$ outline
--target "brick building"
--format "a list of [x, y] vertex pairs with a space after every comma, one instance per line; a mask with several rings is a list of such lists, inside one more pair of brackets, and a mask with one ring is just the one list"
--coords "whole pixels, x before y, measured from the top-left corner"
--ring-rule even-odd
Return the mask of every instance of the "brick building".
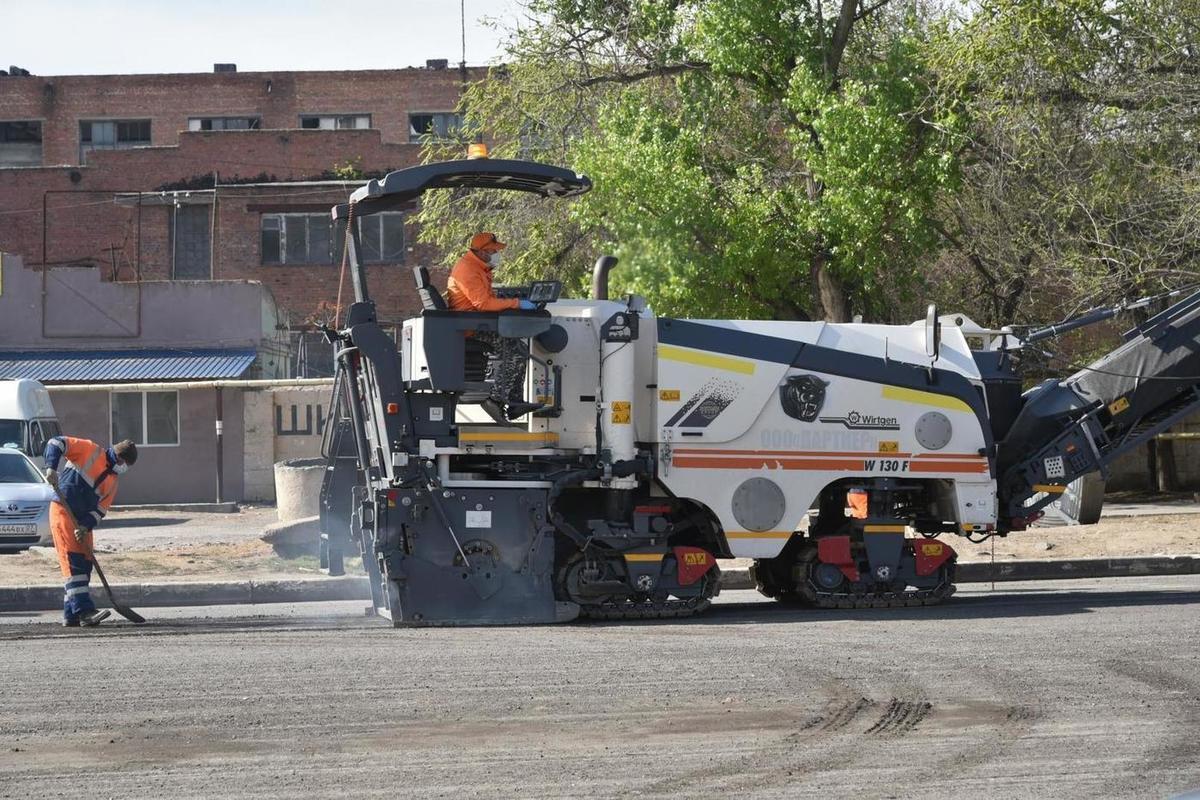
[[[0, 74], [0, 250], [21, 254], [31, 269], [62, 265], [98, 267], [107, 281], [236, 279], [259, 281], [274, 293], [284, 323], [296, 331], [328, 316], [339, 292], [340, 234], [331, 228], [327, 211], [361, 183], [359, 177], [419, 164], [423, 138], [457, 136], [456, 107], [464, 80], [479, 80], [483, 69], [445, 69], [445, 62], [430, 62], [426, 68], [335, 72], [236, 72], [221, 64], [213, 74], [48, 77]], [[382, 317], [400, 319], [417, 309], [407, 264], [432, 262], [436, 254], [418, 248], [406, 213], [371, 219], [361, 233]]]

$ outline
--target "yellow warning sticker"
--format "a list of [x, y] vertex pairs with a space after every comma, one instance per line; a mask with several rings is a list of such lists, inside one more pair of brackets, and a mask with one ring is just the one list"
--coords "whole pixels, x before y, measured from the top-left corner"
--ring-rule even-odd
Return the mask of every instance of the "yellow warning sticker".
[[895, 453], [899, 452], [899, 441], [878, 441], [878, 452], [883, 453]]
[[1120, 397], [1108, 406], [1108, 410], [1112, 415], [1116, 415], [1128, 409], [1130, 405], [1130, 403], [1127, 397]]
[[611, 416], [611, 420], [613, 424], [631, 424], [631, 401], [615, 401], [612, 403]]
[[659, 394], [660, 401], [679, 401], [681, 397], [680, 389], [660, 389]]

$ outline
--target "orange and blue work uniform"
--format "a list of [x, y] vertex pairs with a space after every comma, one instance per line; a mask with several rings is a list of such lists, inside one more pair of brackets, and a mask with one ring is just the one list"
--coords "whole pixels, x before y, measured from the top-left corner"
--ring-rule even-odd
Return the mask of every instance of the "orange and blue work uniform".
[[519, 308], [519, 300], [515, 298], [496, 298], [493, 288], [492, 268], [473, 251], [467, 251], [456, 263], [451, 271], [447, 285], [447, 292], [450, 308], [457, 311], [495, 312]]
[[[520, 301], [516, 298], [497, 298], [493, 288], [492, 268], [473, 251], [468, 250], [452, 268], [447, 285], [450, 309], [457, 311], [496, 312], [520, 308]], [[519, 402], [523, 399], [526, 363], [529, 359], [526, 340], [501, 337], [492, 332], [476, 333], [477, 339], [489, 346], [497, 356], [491, 396], [500, 403]]]
[[[56, 471], [64, 456], [69, 463], [60, 473], [59, 493], [70, 509], [70, 515], [57, 499], [51, 505], [51, 523], [52, 535], [64, 579], [64, 617], [69, 622], [77, 620], [79, 616], [96, 609], [89, 593], [89, 585], [92, 568], [93, 529], [103, 518], [114, 500], [119, 480], [114, 471], [118, 459], [112, 449], [103, 447], [86, 439], [58, 435], [47, 442], [44, 455], [47, 467]], [[79, 525], [88, 531], [81, 542], [76, 538], [72, 514]]]

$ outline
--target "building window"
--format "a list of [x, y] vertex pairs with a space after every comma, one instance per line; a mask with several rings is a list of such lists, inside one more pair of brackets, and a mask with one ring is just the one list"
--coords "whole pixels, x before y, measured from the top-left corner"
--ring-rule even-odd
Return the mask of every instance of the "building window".
[[300, 115], [300, 127], [304, 129], [320, 129], [324, 130], [345, 129], [367, 129], [371, 127], [371, 116], [363, 114], [355, 115]]
[[0, 121], [0, 167], [25, 166], [42, 166], [42, 123], [38, 121]]
[[360, 258], [363, 263], [404, 263], [404, 214], [399, 212], [382, 212], [357, 219], [361, 251]]
[[86, 153], [96, 150], [124, 149], [149, 146], [151, 142], [151, 120], [105, 120], [101, 121], [80, 121], [80, 159], [83, 163]]
[[175, 446], [179, 444], [179, 412], [177, 391], [150, 391], [146, 392], [110, 392], [111, 424], [111, 442], [117, 442], [128, 439], [140, 446]]
[[416, 142], [427, 136], [437, 139], [452, 139], [460, 137], [463, 132], [463, 119], [461, 114], [450, 112], [434, 112], [430, 113], [415, 113], [409, 115], [410, 129], [410, 142]]
[[237, 130], [260, 130], [261, 120], [257, 117], [194, 117], [189, 119], [188, 131]]
[[283, 213], [279, 214], [263, 214], [261, 220], [262, 264], [330, 264], [333, 260], [331, 245], [331, 221], [328, 214]]
[[[404, 231], [405, 215], [401, 212], [381, 212], [356, 219], [359, 235], [359, 263], [374, 264], [403, 264], [405, 259], [405, 244]], [[334, 229], [333, 253], [335, 265], [341, 263], [345, 238], [345, 221], [338, 221]]]
[[[329, 214], [279, 213], [261, 215], [261, 260], [263, 265], [316, 265], [341, 263], [345, 231], [344, 221], [332, 226]], [[403, 263], [405, 243], [404, 229], [405, 215], [401, 212], [381, 212], [357, 220], [361, 251], [359, 255], [361, 263]]]

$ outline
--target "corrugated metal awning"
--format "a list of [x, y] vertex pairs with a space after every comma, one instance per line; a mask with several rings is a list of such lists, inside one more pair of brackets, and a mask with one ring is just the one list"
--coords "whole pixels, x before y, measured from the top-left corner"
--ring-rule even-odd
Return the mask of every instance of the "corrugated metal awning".
[[256, 357], [255, 349], [195, 349], [189, 350], [141, 349], [92, 351], [84, 350], [0, 352], [0, 378], [28, 378], [50, 383], [72, 383], [239, 378], [251, 365]]

